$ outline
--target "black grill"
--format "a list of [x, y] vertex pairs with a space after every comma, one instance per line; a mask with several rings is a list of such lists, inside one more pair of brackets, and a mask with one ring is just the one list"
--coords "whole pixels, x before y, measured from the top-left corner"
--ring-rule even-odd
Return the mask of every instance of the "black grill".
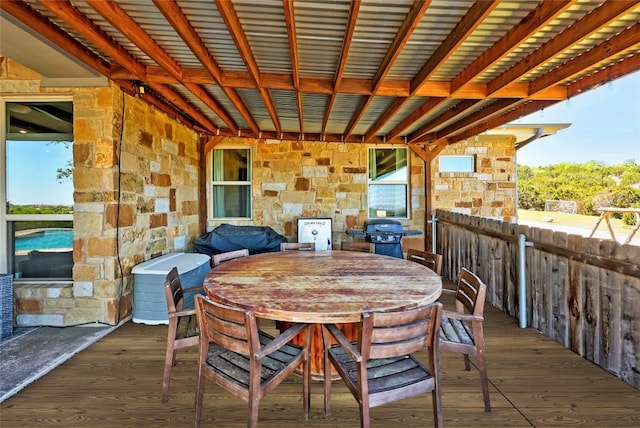
[[375, 244], [376, 254], [386, 255], [399, 258], [403, 258], [403, 252], [401, 242], [403, 236], [410, 235], [418, 235], [422, 233], [418, 231], [409, 231], [405, 230], [400, 222], [396, 220], [386, 219], [374, 219], [365, 221], [363, 230], [347, 230], [347, 234], [351, 236], [364, 237], [366, 241]]

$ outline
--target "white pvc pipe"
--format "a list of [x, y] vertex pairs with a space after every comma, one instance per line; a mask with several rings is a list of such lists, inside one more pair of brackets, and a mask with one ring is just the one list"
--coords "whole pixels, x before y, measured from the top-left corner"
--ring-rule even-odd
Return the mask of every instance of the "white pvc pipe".
[[437, 226], [436, 221], [437, 223], [437, 217], [433, 214], [431, 218], [431, 222], [432, 234], [431, 232], [432, 240], [432, 252], [436, 253], [437, 251], [437, 239], [436, 235], [437, 231]]
[[533, 243], [526, 241], [526, 236], [520, 233], [518, 241], [518, 291], [519, 313], [519, 324], [521, 328], [527, 328], [527, 306], [526, 291], [527, 293], [526, 284], [526, 255], [525, 250], [527, 246], [533, 246]]

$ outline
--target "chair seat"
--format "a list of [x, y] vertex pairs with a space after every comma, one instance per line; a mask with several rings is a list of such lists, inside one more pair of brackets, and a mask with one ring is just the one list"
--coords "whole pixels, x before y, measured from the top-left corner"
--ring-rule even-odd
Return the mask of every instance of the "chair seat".
[[443, 341], [457, 343], [471, 346], [475, 346], [472, 329], [466, 321], [446, 317], [446, 311], [444, 311], [442, 321], [441, 319], [440, 340]]
[[[402, 391], [407, 389], [406, 396], [412, 396], [433, 390], [435, 379], [426, 367], [411, 355], [398, 356], [398, 357], [375, 359], [367, 361], [367, 376], [370, 405], [372, 407], [386, 403], [406, 394]], [[357, 388], [358, 383], [357, 362], [339, 346], [329, 347], [329, 353], [345, 370], [352, 385]], [[387, 399], [377, 395], [394, 390], [397, 396], [384, 395]], [[351, 343], [355, 347], [357, 343]]]
[[[212, 342], [209, 346], [209, 352], [206, 362], [208, 369], [219, 374], [232, 381], [243, 388], [248, 388], [250, 376], [250, 365], [249, 356], [234, 352], [220, 346]], [[262, 361], [261, 384], [267, 383], [294, 359], [304, 352], [303, 348], [299, 346], [289, 344], [284, 346], [280, 349], [266, 356]], [[263, 347], [275, 338], [264, 332], [260, 331], [259, 336], [260, 343]]]
[[194, 337], [198, 335], [197, 325], [197, 321], [195, 313], [188, 316], [179, 317], [178, 320], [176, 334], [176, 340], [185, 339], [185, 338]]

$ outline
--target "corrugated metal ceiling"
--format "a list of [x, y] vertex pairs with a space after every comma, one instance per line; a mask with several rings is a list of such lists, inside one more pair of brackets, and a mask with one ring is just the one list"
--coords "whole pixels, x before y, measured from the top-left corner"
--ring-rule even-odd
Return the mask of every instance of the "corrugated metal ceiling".
[[[198, 123], [198, 111], [211, 122], [197, 124], [204, 134], [275, 138], [304, 138], [310, 140], [425, 144], [439, 147], [518, 118], [640, 68], [640, 7], [637, 1], [606, 2], [589, 0], [554, 2], [533, 0], [488, 2], [433, 0], [427, 4], [420, 1], [339, 0], [330, 2], [318, 0], [160, 0], [74, 1], [55, 4], [29, 0], [2, 3], [2, 16], [22, 23], [38, 35], [44, 19], [53, 31], [63, 31], [75, 41], [56, 46], [71, 53], [80, 45], [108, 64], [111, 75], [130, 93], [135, 86], [147, 86], [145, 93], [167, 112], [179, 110]], [[176, 6], [189, 24], [171, 24], [158, 6]], [[194, 43], [203, 45], [214, 68], [213, 75], [192, 48]], [[164, 89], [174, 91], [183, 101], [168, 100]], [[123, 26], [123, 12], [134, 24]], [[473, 20], [480, 7], [487, 10]], [[524, 71], [515, 66], [531, 63]], [[582, 35], [586, 25], [595, 27]], [[144, 76], [132, 69], [142, 67]], [[548, 57], [541, 61], [536, 58], [544, 53]]]

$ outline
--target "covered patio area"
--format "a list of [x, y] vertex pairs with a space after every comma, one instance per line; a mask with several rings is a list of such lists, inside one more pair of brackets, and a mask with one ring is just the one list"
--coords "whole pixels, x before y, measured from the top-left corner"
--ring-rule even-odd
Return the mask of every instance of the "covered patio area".
[[[485, 328], [492, 411], [484, 413], [478, 371], [464, 372], [461, 355], [441, 353], [444, 425], [451, 427], [525, 427], [571, 426], [618, 427], [640, 425], [640, 392], [594, 364], [530, 328], [520, 329], [516, 320], [487, 304]], [[196, 374], [196, 349], [181, 350], [172, 377], [169, 402], [163, 405], [160, 399], [166, 332], [166, 326], [151, 326], [129, 322], [1, 404], [2, 427], [74, 426], [127, 427], [179, 427], [191, 425]], [[357, 405], [346, 388], [337, 381], [333, 389], [331, 415], [325, 418], [322, 406], [322, 384], [316, 381], [312, 385], [312, 420], [302, 421], [301, 385], [299, 379], [292, 378], [261, 401], [259, 427], [347, 427], [359, 425]], [[372, 425], [376, 427], [423, 427], [432, 425], [431, 398], [425, 395], [372, 409]], [[203, 426], [246, 427], [246, 403], [233, 397], [210, 382], [206, 387]]]

